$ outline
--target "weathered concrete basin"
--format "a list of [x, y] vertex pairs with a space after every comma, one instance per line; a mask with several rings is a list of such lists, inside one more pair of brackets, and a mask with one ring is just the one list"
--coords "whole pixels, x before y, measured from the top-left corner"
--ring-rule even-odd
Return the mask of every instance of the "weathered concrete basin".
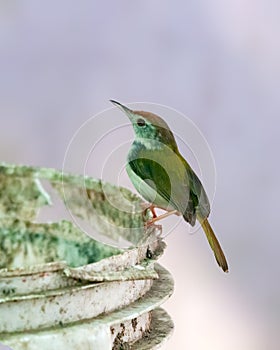
[[[127, 191], [93, 179], [70, 175], [66, 175], [51, 169], [20, 167], [3, 164], [0, 167], [0, 342], [16, 350], [50, 349], [50, 345], [56, 349], [122, 349], [126, 346], [137, 349], [156, 349], [170, 334], [173, 326], [169, 317], [159, 306], [172, 294], [173, 284], [170, 274], [155, 262], [163, 252], [165, 245], [159, 236], [161, 228], [154, 226], [145, 229], [145, 221], [149, 216], [149, 211], [143, 216], [143, 204], [141, 199]], [[118, 248], [101, 243], [86, 235], [79, 227], [67, 220], [51, 223], [36, 223], [36, 216], [39, 208], [50, 203], [50, 197], [42, 187], [41, 180], [47, 181], [62, 197], [66, 205], [73, 215], [88, 221], [92, 227], [113, 240], [124, 239], [132, 245], [126, 249]], [[123, 208], [123, 195], [126, 200]], [[146, 334], [145, 341], [140, 341]]]

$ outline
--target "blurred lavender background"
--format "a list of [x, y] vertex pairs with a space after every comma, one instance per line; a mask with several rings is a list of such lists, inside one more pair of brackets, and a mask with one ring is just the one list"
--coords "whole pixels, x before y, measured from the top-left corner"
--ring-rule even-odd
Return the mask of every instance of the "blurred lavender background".
[[[210, 219], [222, 243], [230, 264], [230, 275], [225, 275], [217, 267], [202, 232], [190, 236], [183, 221], [166, 240], [168, 247], [161, 262], [174, 275], [176, 290], [170, 301], [165, 304], [175, 323], [175, 332], [165, 349], [210, 350], [249, 350], [278, 349], [280, 340], [280, 282], [279, 273], [280, 239], [278, 223], [280, 123], [280, 40], [280, 3], [276, 1], [253, 0], [218, 1], [127, 1], [73, 1], [45, 2], [0, 0], [0, 160], [10, 162], [62, 168], [65, 151], [73, 135], [87, 119], [110, 106], [108, 99], [113, 98], [124, 103], [142, 101], [164, 104], [183, 112], [194, 121], [206, 138], [214, 156], [217, 175], [217, 186]], [[109, 153], [112, 147], [109, 141], [102, 152]], [[132, 188], [127, 178], [126, 186]]]

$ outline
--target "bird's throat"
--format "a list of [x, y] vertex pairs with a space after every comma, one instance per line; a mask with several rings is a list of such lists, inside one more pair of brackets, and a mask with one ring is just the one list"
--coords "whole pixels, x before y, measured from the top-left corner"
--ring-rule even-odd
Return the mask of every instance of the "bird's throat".
[[143, 151], [148, 151], [163, 150], [166, 146], [161, 142], [157, 140], [146, 138], [137, 138], [133, 143], [130, 149], [130, 152], [128, 152], [134, 154], [132, 155], [137, 155], [137, 154], [142, 152]]

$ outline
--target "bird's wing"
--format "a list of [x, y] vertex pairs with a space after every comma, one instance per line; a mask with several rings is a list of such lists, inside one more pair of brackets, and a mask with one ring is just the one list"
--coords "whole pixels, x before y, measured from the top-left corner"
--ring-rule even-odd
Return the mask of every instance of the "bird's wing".
[[210, 211], [210, 204], [206, 193], [201, 182], [198, 177], [193, 170], [189, 167], [188, 166], [186, 173], [187, 178], [188, 176], [188, 180], [190, 188], [190, 194], [193, 199], [195, 208], [199, 213], [200, 217], [205, 218], [209, 217]]
[[[137, 179], [131, 179], [138, 192], [147, 200], [164, 209], [175, 209], [182, 213], [185, 220], [193, 226], [195, 224], [197, 214], [203, 219], [208, 217], [210, 212], [210, 205], [205, 191], [198, 177], [183, 157], [179, 153], [175, 158], [173, 153], [165, 152], [164, 157], [160, 154], [154, 154], [158, 151], [154, 151], [150, 154], [146, 152], [144, 157], [133, 158], [129, 160], [130, 171], [137, 175]], [[145, 182], [147, 186], [144, 189], [140, 184], [141, 180]], [[155, 160], [161, 159], [161, 164]]]
[[[167, 172], [162, 165], [152, 159], [140, 158], [135, 159], [131, 160], [127, 163], [131, 170], [140, 179], [136, 181], [144, 181], [152, 190], [157, 192], [158, 196], [162, 197], [163, 201], [172, 205], [171, 200], [171, 182]], [[147, 193], [143, 193], [139, 187], [139, 185], [133, 181], [133, 178], [131, 178], [135, 187], [142, 196], [147, 200], [151, 202], [155, 198], [149, 198], [149, 195]], [[161, 206], [163, 204], [154, 202], [155, 205]], [[158, 197], [155, 201], [160, 199]]]
[[131, 177], [131, 179], [139, 193], [147, 200], [164, 209], [172, 208], [181, 212], [185, 220], [194, 226], [196, 219], [196, 206], [198, 202], [195, 192], [191, 190], [192, 185], [190, 182], [190, 177], [186, 171], [185, 164], [178, 157], [176, 161], [173, 159], [168, 159], [168, 155], [165, 160], [160, 164], [152, 159], [140, 158], [133, 159], [129, 161], [130, 170], [147, 184], [151, 189], [157, 193], [157, 196], [153, 198], [149, 197], [149, 193], [139, 186], [139, 179], [136, 184]]

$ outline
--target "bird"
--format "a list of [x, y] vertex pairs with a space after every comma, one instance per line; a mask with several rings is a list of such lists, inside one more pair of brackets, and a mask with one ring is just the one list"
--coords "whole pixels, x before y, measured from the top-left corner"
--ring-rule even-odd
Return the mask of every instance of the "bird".
[[[194, 226], [197, 220], [201, 225], [218, 264], [224, 272], [228, 272], [228, 264], [225, 255], [217, 238], [208, 220], [210, 212], [210, 204], [207, 195], [199, 178], [189, 164], [181, 154], [178, 148], [174, 135], [165, 121], [159, 116], [151, 112], [134, 110], [114, 100], [109, 100], [112, 104], [120, 109], [129, 119], [133, 126], [135, 138], [131, 146], [127, 156], [126, 170], [129, 177], [136, 190], [144, 199], [150, 203], [153, 215], [151, 222], [154, 222], [173, 214], [182, 215], [185, 221]], [[156, 216], [154, 208], [159, 208], [167, 211], [160, 216]]]

